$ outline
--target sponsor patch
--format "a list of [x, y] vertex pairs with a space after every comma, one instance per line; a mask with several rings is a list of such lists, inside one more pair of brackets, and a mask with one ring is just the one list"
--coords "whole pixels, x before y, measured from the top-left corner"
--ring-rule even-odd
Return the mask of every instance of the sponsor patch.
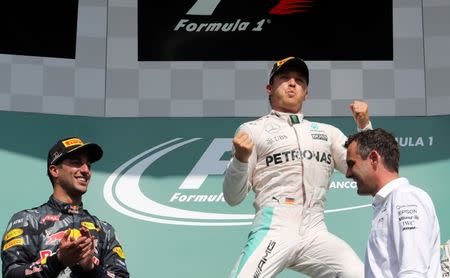
[[76, 138], [72, 138], [74, 139], [70, 139], [63, 141], [62, 142], [65, 147], [68, 147], [76, 145], [83, 145], [83, 143], [80, 139]]
[[263, 271], [264, 263], [265, 265], [269, 258], [269, 256], [272, 252], [276, 244], [276, 242], [271, 240], [268, 245], [265, 251], [265, 253], [261, 260], [258, 263], [256, 271], [253, 276], [254, 278], [258, 278], [262, 276], [263, 276]]
[[266, 132], [270, 134], [274, 134], [278, 132], [281, 128], [280, 125], [273, 123], [272, 123], [265, 125], [265, 127], [264, 128]]
[[23, 234], [23, 229], [18, 228], [14, 228], [16, 229], [13, 229], [6, 234], [4, 238], [4, 241], [8, 241], [13, 238], [19, 236]]
[[328, 140], [328, 138], [326, 134], [310, 134], [312, 135], [312, 139], [317, 140], [329, 141]]
[[418, 228], [417, 224], [420, 217], [418, 213], [417, 205], [404, 205], [400, 206], [397, 206], [398, 212], [398, 220], [400, 224], [402, 231], [409, 230], [413, 230], [418, 229]]
[[287, 197], [286, 196], [284, 203], [287, 204], [295, 204], [295, 198]]
[[50, 215], [46, 215], [41, 219], [40, 223], [42, 224], [46, 224], [44, 223], [48, 221], [54, 222], [59, 221], [60, 217], [59, 215], [52, 215], [48, 214]]
[[81, 234], [79, 230], [77, 229], [72, 229], [70, 232], [70, 237], [74, 237], [72, 238], [77, 239]]
[[18, 239], [14, 239], [10, 241], [4, 245], [3, 250], [4, 251], [14, 246], [23, 245], [24, 245], [24, 239], [22, 238], [16, 238]]
[[113, 248], [113, 252], [115, 252], [120, 258], [125, 259], [125, 256], [123, 251], [121, 247], [119, 246], [117, 246]]
[[46, 239], [46, 245], [57, 244], [61, 241], [64, 236], [65, 232], [66, 231], [61, 231], [51, 234], [47, 234]]
[[99, 231], [100, 229], [96, 227], [94, 223], [90, 222], [81, 222], [81, 225], [86, 228], [90, 230], [94, 230]]
[[[67, 230], [63, 230], [46, 236], [46, 244], [48, 245], [55, 244], [59, 244], [59, 242], [63, 239], [65, 234]], [[75, 238], [73, 239], [77, 239], [81, 234], [79, 230], [77, 229], [71, 229], [70, 232], [69, 236]]]

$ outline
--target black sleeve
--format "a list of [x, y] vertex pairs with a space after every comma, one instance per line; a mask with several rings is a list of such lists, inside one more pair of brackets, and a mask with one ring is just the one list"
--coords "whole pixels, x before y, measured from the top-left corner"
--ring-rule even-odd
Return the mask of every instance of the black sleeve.
[[2, 269], [2, 274], [4, 278], [28, 277], [57, 277], [64, 268], [59, 262], [55, 254], [49, 256], [42, 260], [40, 258], [38, 246], [39, 237], [38, 230], [38, 221], [35, 212], [23, 211], [14, 215], [9, 222], [5, 233], [2, 239], [1, 249]]

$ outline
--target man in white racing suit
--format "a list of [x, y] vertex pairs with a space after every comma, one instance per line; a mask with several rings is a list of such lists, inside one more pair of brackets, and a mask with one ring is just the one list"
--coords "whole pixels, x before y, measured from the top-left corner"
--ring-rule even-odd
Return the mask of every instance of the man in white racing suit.
[[[274, 277], [286, 267], [313, 277], [342, 277], [359, 278], [363, 277], [364, 267], [358, 256], [346, 242], [327, 231], [324, 221], [324, 204], [332, 173], [335, 168], [344, 173], [346, 172], [346, 150], [343, 146], [347, 138], [339, 129], [330, 125], [306, 120], [300, 112], [308, 93], [309, 71], [303, 60], [295, 57], [289, 57], [275, 63], [271, 72], [267, 89], [272, 110], [269, 114], [256, 120], [242, 124], [238, 129], [233, 140], [234, 154], [227, 168], [223, 184], [224, 198], [229, 205], [233, 206], [242, 202], [252, 188], [256, 194], [254, 204], [256, 213], [247, 242], [232, 272], [230, 277]], [[371, 129], [367, 103], [355, 100], [350, 106], [359, 130]]]

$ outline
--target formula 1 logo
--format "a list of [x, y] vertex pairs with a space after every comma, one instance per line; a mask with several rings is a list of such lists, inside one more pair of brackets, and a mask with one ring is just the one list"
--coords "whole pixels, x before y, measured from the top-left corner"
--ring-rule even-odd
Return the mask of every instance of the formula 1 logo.
[[[237, 18], [232, 21], [219, 21], [215, 22], [203, 21], [202, 22], [196, 21], [192, 21], [191, 19], [182, 18], [178, 22], [173, 30], [175, 31], [198, 32], [240, 32], [244, 31], [261, 32], [266, 25], [271, 23], [270, 19], [266, 18], [247, 20], [243, 18]], [[309, 8], [311, 8], [315, 0], [281, 0], [278, 4], [267, 11], [267, 15], [287, 15], [307, 12]], [[222, 0], [197, 0], [187, 12], [186, 15], [193, 16], [212, 16], [212, 15]]]
[[[131, 158], [116, 169], [108, 178], [104, 186], [104, 198], [111, 207], [123, 214], [140, 220], [164, 224], [199, 226], [231, 226], [250, 225], [255, 214], [239, 213], [221, 213], [217, 211], [231, 211], [228, 205], [224, 202], [221, 183], [213, 185], [207, 183], [208, 176], [218, 176], [221, 180], [229, 160], [221, 159], [225, 153], [230, 152], [232, 138], [214, 138], [210, 144], [195, 164], [190, 172], [178, 185], [168, 180], [161, 181], [164, 177], [156, 177], [152, 173], [157, 164], [168, 159], [171, 153], [181, 153], [185, 146], [193, 147], [196, 143], [201, 142], [202, 138], [185, 139], [181, 138], [176, 138], [153, 147]], [[167, 176], [176, 176], [180, 171], [180, 164], [176, 162], [170, 164], [171, 169], [167, 172]], [[368, 205], [357, 206], [330, 210], [327, 212], [335, 212], [360, 208], [370, 206]], [[144, 189], [149, 187], [156, 188], [160, 191], [153, 194], [146, 194]], [[150, 179], [143, 173], [151, 168]], [[214, 192], [205, 192], [205, 188]], [[251, 199], [249, 195], [247, 199]]]

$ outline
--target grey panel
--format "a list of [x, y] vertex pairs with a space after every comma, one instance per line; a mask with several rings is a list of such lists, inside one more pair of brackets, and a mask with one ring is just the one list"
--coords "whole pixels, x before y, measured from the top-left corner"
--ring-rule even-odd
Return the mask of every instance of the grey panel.
[[265, 87], [268, 82], [266, 72], [265, 70], [238, 69], [237, 69], [235, 73], [236, 82], [235, 95], [237, 100], [250, 100], [248, 99], [260, 100], [267, 97], [267, 95]]
[[180, 117], [199, 117], [203, 116], [203, 101], [199, 100], [172, 100], [171, 103], [171, 116]]
[[393, 70], [388, 70], [381, 69], [377, 70], [363, 70], [363, 85], [364, 99], [377, 99], [394, 98], [394, 83]]
[[84, 37], [105, 38], [106, 23], [106, 19], [105, 21], [106, 16], [107, 8], [103, 6], [80, 6], [79, 11], [77, 31], [77, 37]]
[[139, 103], [139, 114], [140, 116], [149, 117], [165, 117], [163, 116], [169, 117], [171, 112], [171, 103], [169, 99], [141, 99]]
[[394, 8], [393, 13], [394, 27], [393, 25], [394, 38], [422, 38], [422, 15], [421, 13], [422, 11], [420, 7], [409, 7], [403, 8]]
[[124, 117], [134, 117], [138, 116], [139, 108], [139, 102], [137, 99], [129, 98], [131, 99], [122, 98], [118, 99], [110, 98], [106, 100], [106, 104], [105, 111], [106, 116], [117, 117], [115, 116]]
[[212, 117], [220, 116], [225, 117], [229, 115], [230, 111], [234, 111], [234, 101], [231, 100], [227, 101], [207, 100], [205, 100], [203, 106], [204, 104], [204, 111], [203, 116], [207, 117], [211, 116]]
[[424, 78], [424, 74], [423, 70], [419, 69], [413, 69], [409, 70], [395, 70], [394, 74], [395, 88], [395, 94], [396, 98], [400, 99], [415, 98], [425, 98], [425, 93], [424, 89], [425, 87]]
[[188, 99], [202, 99], [202, 83], [203, 71], [195, 69], [176, 69], [172, 71], [172, 92], [171, 96], [175, 99], [185, 100]]
[[[439, 37], [431, 37], [425, 39], [425, 45], [427, 49], [426, 54], [426, 64], [427, 68], [433, 68], [446, 67], [450, 66], [450, 36], [445, 37], [441, 36]], [[450, 29], [450, 24], [449, 27]]]
[[91, 116], [104, 116], [105, 114], [105, 106], [104, 99], [99, 99], [85, 98], [79, 97], [75, 99], [74, 104], [75, 102], [74, 114], [78, 115]]
[[42, 57], [28, 56], [16, 55], [12, 55], [12, 63], [19, 64], [30, 64], [41, 65], [43, 62], [44, 58]]
[[11, 65], [7, 63], [0, 63], [0, 93], [2, 93], [9, 92], [11, 88]]
[[204, 99], [219, 100], [231, 100], [235, 98], [234, 92], [230, 92], [230, 88], [235, 88], [236, 81], [235, 80], [235, 74], [234, 70], [230, 69], [212, 69], [208, 70], [204, 70], [203, 77], [203, 86], [202, 90]]
[[75, 89], [75, 82], [74, 69], [66, 67], [57, 67], [45, 66], [44, 69], [44, 96], [68, 96], [73, 97]]
[[426, 104], [424, 99], [401, 99], [397, 100], [396, 101], [396, 114], [399, 116], [409, 116], [414, 115], [421, 116], [426, 114]]
[[159, 99], [163, 98], [166, 99], [170, 99], [171, 95], [171, 71], [168, 69], [145, 69], [140, 71], [139, 76], [139, 97], [142, 99], [152, 99], [154, 98]]
[[44, 96], [42, 101], [43, 103], [43, 110], [47, 112], [45, 113], [62, 114], [70, 114], [68, 115], [74, 114], [74, 100], [72, 97], [56, 96]]
[[363, 97], [362, 76], [362, 70], [352, 69], [331, 69], [331, 95], [332, 99], [336, 100], [341, 99], [359, 99]]
[[450, 96], [450, 89], [449, 85], [450, 79], [450, 67], [445, 68], [439, 68], [431, 69], [427, 70], [427, 91], [428, 97], [437, 97]]
[[10, 94], [6, 94], [0, 93], [0, 110], [10, 110], [11, 104], [11, 96]]
[[306, 116], [331, 116], [332, 114], [332, 102], [330, 98], [326, 99], [308, 99], [303, 105], [302, 110]]
[[139, 93], [139, 71], [134, 69], [110, 69], [107, 73], [107, 81], [106, 85], [107, 95], [108, 98], [120, 98], [133, 100], [137, 100]]
[[[23, 64], [13, 64], [11, 72], [12, 73], [11, 92], [14, 94], [27, 95], [31, 95], [42, 96], [43, 88], [43, 65]], [[33, 112], [37, 112], [34, 109]], [[24, 111], [23, 109], [19, 111]], [[33, 100], [30, 101], [33, 102]]]
[[79, 37], [77, 40], [77, 47], [76, 64], [78, 67], [97, 68], [104, 68], [106, 60], [105, 54], [106, 40], [103, 38]]
[[310, 77], [308, 98], [311, 99], [331, 99], [331, 90], [330, 92], [331, 84], [331, 74], [329, 70], [322, 70], [310, 69]]
[[137, 9], [130, 7], [117, 7], [111, 6], [108, 11], [109, 17], [108, 26], [110, 30], [109, 35], [113, 37], [130, 37], [137, 38], [137, 29], [135, 26], [137, 23]]
[[424, 54], [422, 42], [422, 39], [416, 38], [400, 38], [395, 40], [394, 46], [395, 58], [395, 62], [396, 68], [413, 68], [413, 69], [422, 67], [424, 62]]
[[43, 107], [42, 102], [42, 96], [20, 95], [12, 95], [11, 98], [11, 107], [13, 111], [28, 112], [37, 112], [35, 113], [41, 112]]
[[235, 103], [235, 111], [236, 115], [239, 115], [243, 117], [256, 117], [264, 115], [268, 113], [271, 109], [269, 103], [267, 99], [263, 99], [265, 100], [236, 100]]
[[425, 7], [423, 11], [424, 21], [424, 33], [428, 36], [449, 36], [450, 20], [450, 6], [441, 6], [439, 7]]
[[450, 114], [449, 112], [450, 102], [450, 96], [445, 96], [443, 97], [432, 97], [427, 99], [427, 115], [441, 115]]
[[393, 6], [397, 8], [400, 7], [420, 7], [422, 5], [421, 0], [396, 0], [398, 1], [393, 1]]
[[105, 73], [104, 69], [82, 68], [77, 68], [75, 74], [75, 96], [81, 99], [86, 98], [97, 99], [101, 99], [104, 103], [105, 93]]

